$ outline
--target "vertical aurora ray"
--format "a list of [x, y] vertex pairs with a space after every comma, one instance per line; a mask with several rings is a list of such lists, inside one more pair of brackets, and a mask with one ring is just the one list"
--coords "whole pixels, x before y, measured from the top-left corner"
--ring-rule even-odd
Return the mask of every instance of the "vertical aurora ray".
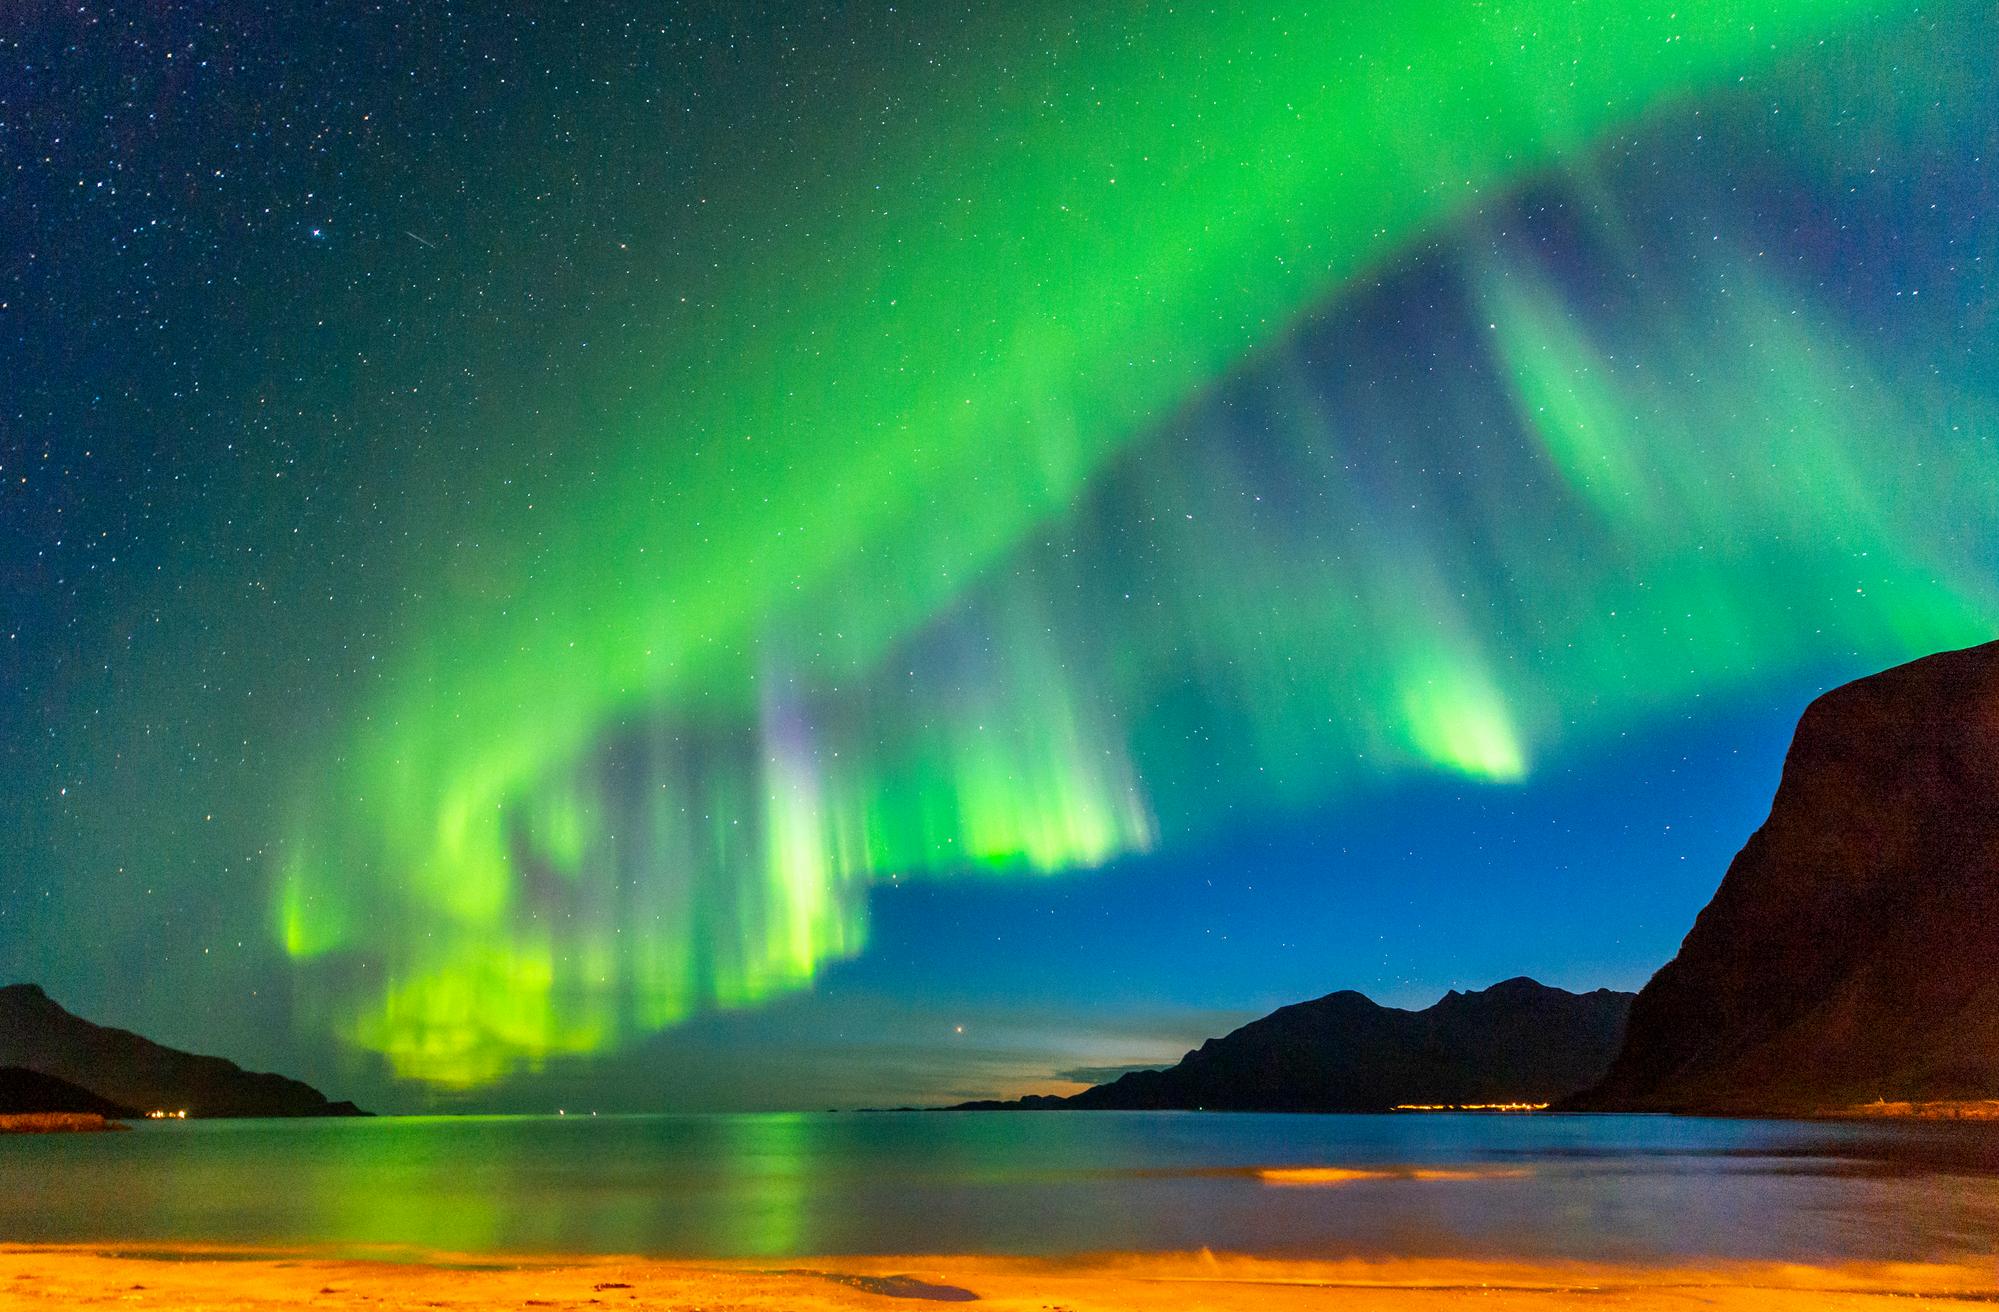
[[[776, 196], [811, 219], [711, 274], [711, 309], [645, 373], [639, 416], [552, 473], [535, 534], [471, 515], [436, 532], [485, 544], [459, 583], [405, 617], [376, 698], [304, 789], [273, 912], [285, 951], [313, 971], [329, 1021], [405, 1075], [458, 1086], [795, 988], [866, 943], [865, 889], [884, 877], [1088, 867], [1204, 826], [1230, 804], [1306, 802], [1347, 780], [1414, 768], [1518, 780], [1584, 699], [1594, 723], [1647, 712], [1688, 687], [1745, 682], [1758, 664], [1802, 661], [1827, 634], [1890, 656], [1978, 634], [1996, 614], [1984, 562], [1937, 538], [1922, 515], [1935, 496], [1989, 518], [1990, 446], [1966, 443], [1902, 498], [1886, 497], [1865, 462], [1933, 421], [1867, 386], [1868, 357], [1745, 264], [1729, 283], [1675, 288], [1679, 318], [1586, 313], [1523, 253], [1481, 238], [1480, 211], [1658, 104], [1729, 82], [1871, 10], [1856, 3], [1658, 6], [1599, 3], [1148, 16], [1141, 41], [1107, 18], [1083, 24], [1061, 55], [958, 92], [836, 184], [748, 187], [734, 202], [751, 211]], [[1465, 308], [1491, 328], [1459, 353], [1492, 384], [1443, 401], [1326, 386], [1301, 342], [1310, 315], [1423, 238], [1461, 232]], [[1268, 382], [1258, 423], [1230, 406], [1230, 377]], [[1426, 452], [1410, 447], [1408, 403], [1440, 405]], [[1777, 615], [1760, 598], [1775, 580], [1797, 598]], [[1873, 596], [1848, 601], [1859, 557]], [[1465, 442], [1481, 426], [1513, 444]]]

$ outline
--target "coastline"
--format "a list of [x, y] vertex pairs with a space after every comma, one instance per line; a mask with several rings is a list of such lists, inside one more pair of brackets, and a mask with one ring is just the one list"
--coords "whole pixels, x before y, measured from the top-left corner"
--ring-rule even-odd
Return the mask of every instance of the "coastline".
[[0, 1134], [92, 1133], [126, 1131], [132, 1127], [119, 1120], [108, 1119], [99, 1113], [59, 1112], [0, 1113]]
[[698, 1307], [804, 1312], [976, 1301], [999, 1312], [1210, 1309], [1214, 1312], [1284, 1312], [1329, 1304], [1393, 1312], [1470, 1307], [1525, 1312], [1616, 1306], [1629, 1312], [1699, 1308], [1855, 1312], [1957, 1307], [1992, 1302], [1999, 1280], [1991, 1267], [1902, 1264], [1811, 1265], [1762, 1263], [1661, 1266], [1414, 1259], [1306, 1261], [1195, 1253], [1105, 1254], [1059, 1259], [979, 1256], [855, 1257], [726, 1262], [618, 1257], [503, 1257], [397, 1252], [370, 1259], [279, 1250], [177, 1245], [0, 1245], [0, 1309], [48, 1309], [98, 1306], [197, 1307], [226, 1312], [300, 1306], [329, 1309], [423, 1306], [451, 1309], [543, 1307], [556, 1309]]
[[1877, 1100], [1871, 1103], [1856, 1104], [1823, 1114], [1823, 1119], [1858, 1120], [1907, 1120], [1999, 1122], [1999, 1100], [1981, 1099], [1954, 1099], [1918, 1102]]

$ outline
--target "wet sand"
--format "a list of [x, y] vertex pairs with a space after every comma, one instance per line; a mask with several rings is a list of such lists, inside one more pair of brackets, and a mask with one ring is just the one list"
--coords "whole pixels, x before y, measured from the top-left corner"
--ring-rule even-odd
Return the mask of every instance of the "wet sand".
[[1050, 1261], [992, 1257], [846, 1258], [773, 1263], [664, 1261], [626, 1258], [502, 1259], [422, 1255], [423, 1261], [333, 1259], [266, 1249], [0, 1246], [0, 1309], [195, 1308], [216, 1312], [274, 1308], [357, 1309], [670, 1309], [674, 1312], [818, 1312], [822, 1310], [914, 1308], [972, 1302], [999, 1312], [1270, 1312], [1329, 1307], [1387, 1312], [1478, 1307], [1516, 1312], [1615, 1308], [1623, 1312], [1693, 1309], [1840, 1312], [1989, 1307], [1999, 1295], [1999, 1269], [1929, 1265], [1638, 1267], [1419, 1260], [1300, 1262], [1200, 1254], [1116, 1255]]

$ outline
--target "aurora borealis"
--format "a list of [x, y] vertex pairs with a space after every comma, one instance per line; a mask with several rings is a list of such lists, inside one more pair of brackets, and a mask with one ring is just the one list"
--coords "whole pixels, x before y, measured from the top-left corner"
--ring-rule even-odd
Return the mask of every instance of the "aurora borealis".
[[[1433, 781], [1498, 796], [1715, 706], [1989, 637], [1999, 621], [1990, 203], [1991, 73], [1963, 57], [1993, 26], [1980, 7], [1817, 3], [1455, 3], [1204, 11], [721, 13], [581, 26], [439, 17], [229, 34], [170, 17], [134, 22], [117, 40], [155, 96], [219, 102], [205, 125], [90, 136], [79, 117], [99, 100], [153, 122], [123, 81], [76, 98], [76, 49], [110, 37], [52, 22], [18, 47], [39, 100], [10, 120], [8, 167], [33, 181], [8, 266], [9, 377], [36, 379], [8, 427], [9, 685], [22, 688], [0, 941], [27, 968], [122, 979], [116, 960], [191, 923], [256, 941], [233, 970], [304, 1036], [422, 1087], [466, 1091], [627, 1048], [658, 1030], [799, 995], [870, 950], [871, 900], [886, 887], [932, 880], [996, 886], [1162, 862]], [[113, 151], [113, 201], [63, 154]], [[108, 266], [62, 239], [97, 226], [117, 240]], [[1103, 958], [1149, 950], [1113, 923]], [[157, 238], [131, 211], [152, 207], [180, 233]], [[71, 325], [49, 306], [103, 307]]]

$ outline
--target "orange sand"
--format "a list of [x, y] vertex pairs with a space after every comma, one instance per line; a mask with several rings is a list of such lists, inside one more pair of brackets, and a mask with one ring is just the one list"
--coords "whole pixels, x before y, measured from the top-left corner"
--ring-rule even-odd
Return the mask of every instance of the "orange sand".
[[777, 1263], [669, 1262], [624, 1258], [538, 1260], [430, 1257], [420, 1263], [350, 1260], [260, 1251], [176, 1248], [125, 1252], [53, 1246], [0, 1246], [0, 1309], [199, 1308], [219, 1312], [272, 1308], [639, 1309], [679, 1312], [807, 1312], [934, 1307], [942, 1286], [971, 1293], [991, 1312], [1169, 1312], [1274, 1312], [1327, 1307], [1385, 1312], [1474, 1307], [1521, 1312], [1571, 1309], [1859, 1312], [1988, 1306], [1999, 1291], [1999, 1273], [1991, 1268], [1883, 1265], [1828, 1267], [1761, 1265], [1667, 1268], [1423, 1260], [1296, 1262], [1207, 1255], [1105, 1256], [1057, 1261], [975, 1257], [817, 1259]]

